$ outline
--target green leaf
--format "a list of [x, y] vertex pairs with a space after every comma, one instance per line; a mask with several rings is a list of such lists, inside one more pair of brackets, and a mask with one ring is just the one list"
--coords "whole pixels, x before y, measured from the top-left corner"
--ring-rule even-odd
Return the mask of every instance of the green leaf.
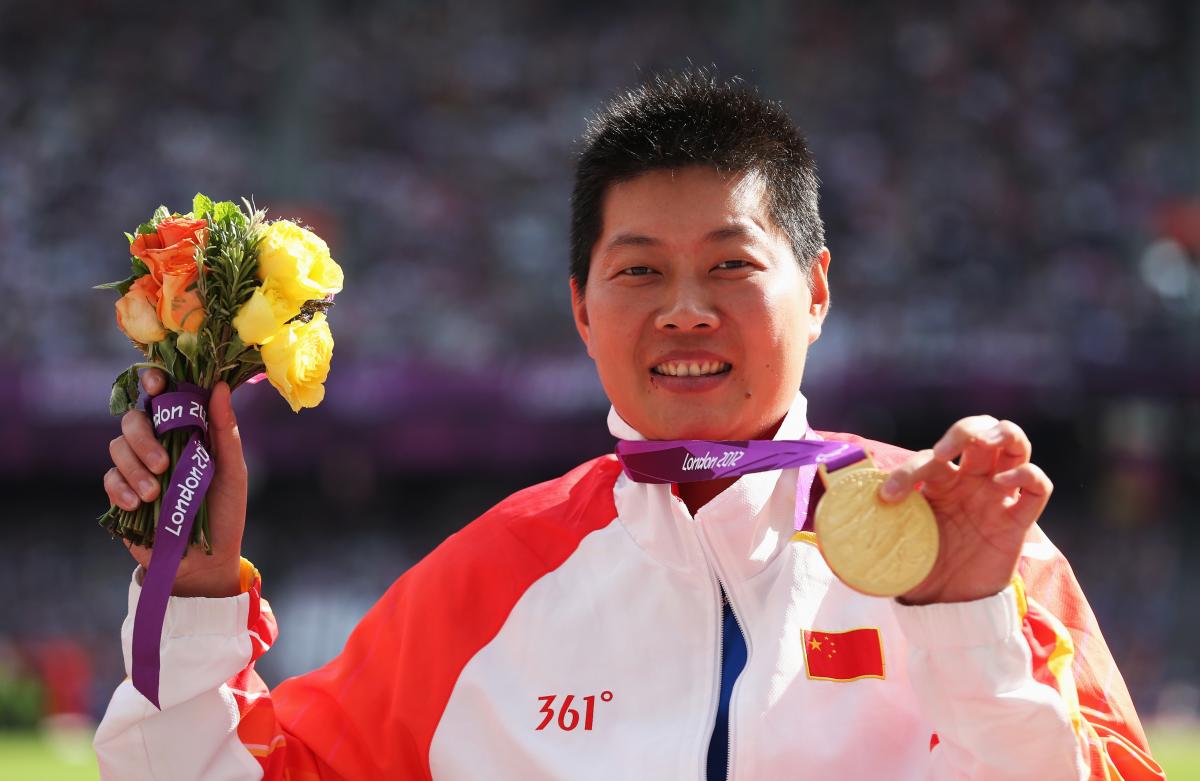
[[208, 214], [213, 211], [214, 205], [211, 199], [201, 193], [197, 193], [193, 199], [193, 207], [192, 214], [194, 219], [199, 219], [203, 218]]
[[170, 217], [171, 213], [165, 205], [161, 205], [152, 213], [151, 222], [156, 226], [161, 221]]
[[226, 362], [231, 360], [245, 349], [245, 344], [236, 331], [232, 336], [226, 348], [224, 359]]
[[130, 232], [124, 232], [124, 234], [130, 244], [132, 244], [133, 243], [135, 239], [135, 235], [128, 233]]
[[169, 373], [174, 377], [179, 376], [179, 355], [173, 343], [172, 344], [170, 333], [166, 338], [160, 341], [155, 344], [156, 350], [163, 359]]
[[184, 332], [178, 335], [176, 345], [178, 351], [184, 355], [193, 366], [197, 366], [197, 357], [199, 350], [199, 339], [196, 333]]
[[113, 383], [110, 395], [110, 413], [116, 416], [120, 416], [136, 406], [139, 393], [139, 386], [136, 366], [131, 366], [119, 375]]
[[156, 223], [152, 221], [141, 224], [137, 227], [136, 232], [137, 235], [144, 235], [156, 233], [157, 231]]
[[140, 368], [154, 368], [165, 371], [169, 371], [163, 364], [155, 362], [139, 362], [132, 365], [119, 375], [113, 384], [110, 396], [110, 412], [114, 415], [121, 415], [136, 406], [140, 390], [140, 379], [137, 373]]
[[141, 259], [133, 258], [131, 264], [131, 272], [136, 277], [145, 275], [151, 273], [148, 267]]
[[213, 205], [213, 217], [215, 222], [222, 224], [234, 224], [240, 227], [245, 226], [247, 221], [245, 216], [236, 204], [230, 201], [223, 201]]
[[93, 289], [100, 290], [106, 290], [110, 289], [117, 290], [123, 297], [127, 292], [139, 275], [132, 275], [123, 280], [100, 284], [92, 287]]

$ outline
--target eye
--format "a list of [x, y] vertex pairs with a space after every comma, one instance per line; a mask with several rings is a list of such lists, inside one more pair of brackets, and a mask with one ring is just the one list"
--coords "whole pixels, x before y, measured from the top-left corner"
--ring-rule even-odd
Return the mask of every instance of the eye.
[[644, 276], [653, 273], [652, 269], [646, 266], [633, 266], [622, 270], [620, 274], [628, 276]]
[[749, 267], [752, 265], [749, 261], [738, 259], [732, 259], [721, 262], [714, 267], [715, 270], [737, 270]]

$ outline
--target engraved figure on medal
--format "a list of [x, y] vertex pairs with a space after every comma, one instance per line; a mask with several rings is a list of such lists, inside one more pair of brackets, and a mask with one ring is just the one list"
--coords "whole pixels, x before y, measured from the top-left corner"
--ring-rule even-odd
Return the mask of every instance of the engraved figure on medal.
[[927, 501], [916, 491], [897, 504], [885, 504], [878, 497], [878, 489], [888, 476], [868, 459], [830, 473], [822, 466], [818, 473], [827, 486], [814, 514], [814, 529], [819, 550], [836, 576], [852, 589], [871, 596], [894, 597], [910, 591], [927, 577], [937, 559], [939, 541], [936, 520]]

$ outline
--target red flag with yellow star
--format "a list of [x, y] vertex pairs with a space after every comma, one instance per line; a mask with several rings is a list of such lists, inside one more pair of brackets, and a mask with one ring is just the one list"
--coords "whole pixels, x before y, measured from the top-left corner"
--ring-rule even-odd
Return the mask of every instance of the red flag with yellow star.
[[881, 640], [878, 628], [861, 628], [842, 632], [826, 632], [814, 630], [803, 630], [807, 673], [810, 679], [838, 681], [851, 681], [863, 678], [884, 678], [884, 664]]

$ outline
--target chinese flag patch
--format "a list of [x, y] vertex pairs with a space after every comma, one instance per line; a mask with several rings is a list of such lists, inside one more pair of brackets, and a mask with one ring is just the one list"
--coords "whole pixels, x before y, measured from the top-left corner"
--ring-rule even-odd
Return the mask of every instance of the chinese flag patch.
[[808, 678], [816, 680], [843, 681], [852, 681], [864, 678], [885, 678], [881, 638], [877, 628], [863, 628], [842, 632], [826, 632], [814, 630], [802, 630]]

